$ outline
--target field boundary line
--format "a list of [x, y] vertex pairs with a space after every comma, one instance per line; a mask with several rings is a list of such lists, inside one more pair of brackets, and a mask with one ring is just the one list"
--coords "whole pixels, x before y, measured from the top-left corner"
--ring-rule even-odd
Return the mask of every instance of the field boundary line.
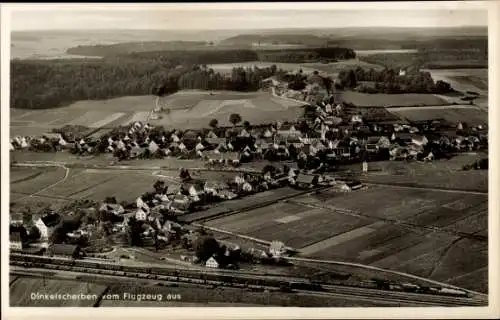
[[41, 189], [36, 192], [29, 195], [16, 200], [16, 201], [20, 201], [26, 199], [26, 198], [30, 198], [39, 194], [46, 190], [51, 188], [58, 184], [63, 182], [68, 178], [70, 171], [71, 170], [63, 165], [56, 165], [57, 167], [64, 168], [65, 170], [65, 175], [63, 178], [56, 182], [46, 187]]
[[390, 187], [394, 188], [409, 189], [418, 189], [432, 191], [442, 192], [455, 193], [459, 193], [477, 195], [488, 196], [489, 192], [476, 191], [448, 188], [440, 188], [420, 186], [411, 186], [402, 184], [392, 183], [376, 182], [361, 178], [361, 181], [366, 185], [372, 185], [376, 186], [377, 185]]

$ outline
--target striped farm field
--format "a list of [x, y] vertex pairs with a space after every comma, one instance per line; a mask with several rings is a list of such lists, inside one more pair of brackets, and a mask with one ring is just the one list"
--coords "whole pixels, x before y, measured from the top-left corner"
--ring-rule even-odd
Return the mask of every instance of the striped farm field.
[[410, 121], [421, 121], [437, 119], [444, 119], [451, 123], [465, 122], [471, 124], [488, 124], [488, 113], [478, 107], [468, 105], [462, 106], [457, 106], [453, 106], [439, 107], [399, 108], [391, 108], [387, 110], [399, 117], [404, 118]]
[[[488, 198], [485, 194], [475, 193], [447, 192], [414, 188], [369, 185], [366, 189], [347, 193], [336, 193], [326, 190], [317, 195], [310, 194], [291, 198], [287, 201], [209, 221], [205, 225], [266, 241], [281, 240], [288, 246], [298, 249], [300, 255], [309, 258], [353, 262], [406, 272], [435, 280], [451, 283], [466, 283], [469, 289], [485, 290], [487, 281], [483, 270], [487, 264], [487, 237], [475, 237], [486, 234]], [[475, 277], [475, 283], [471, 282], [470, 277]], [[461, 244], [464, 240], [467, 245]]]
[[445, 105], [449, 103], [444, 100], [432, 94], [403, 93], [401, 94], [385, 94], [381, 93], [373, 94], [364, 93], [352, 91], [344, 91], [341, 95], [343, 101], [354, 104], [359, 107], [390, 107], [419, 106], [430, 106]]

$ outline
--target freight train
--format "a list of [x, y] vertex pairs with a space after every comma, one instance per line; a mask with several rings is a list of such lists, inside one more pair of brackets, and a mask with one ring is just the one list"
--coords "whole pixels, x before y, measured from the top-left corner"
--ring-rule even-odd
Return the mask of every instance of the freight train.
[[[295, 290], [326, 291], [323, 283], [313, 280], [293, 280], [281, 279], [275, 276], [273, 278], [241, 273], [236, 273], [232, 275], [225, 275], [220, 272], [193, 270], [185, 270], [171, 269], [164, 267], [137, 267], [111, 263], [94, 262], [86, 260], [66, 258], [56, 258], [33, 255], [11, 254], [11, 264], [27, 267], [43, 267], [57, 265], [58, 269], [87, 272], [91, 271], [98, 274], [107, 274], [119, 276], [132, 276], [165, 281], [194, 283], [206, 285], [214, 285], [261, 289], [266, 288], [277, 288], [281, 291], [288, 292]], [[428, 294], [459, 297], [470, 297], [468, 292], [461, 290], [437, 287], [422, 286], [408, 283], [397, 284], [385, 280], [373, 279], [369, 281], [364, 282], [336, 281], [328, 281], [328, 285], [338, 285], [371, 289]]]

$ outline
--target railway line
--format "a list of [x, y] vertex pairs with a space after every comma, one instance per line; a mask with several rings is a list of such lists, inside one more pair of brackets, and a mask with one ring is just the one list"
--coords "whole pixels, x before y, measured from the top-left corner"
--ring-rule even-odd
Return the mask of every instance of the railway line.
[[427, 292], [409, 292], [400, 287], [404, 291], [392, 290], [382, 290], [367, 283], [347, 284], [321, 283], [305, 278], [274, 275], [264, 275], [255, 273], [225, 270], [207, 270], [191, 269], [179, 270], [174, 267], [166, 267], [132, 266], [110, 263], [101, 263], [82, 260], [65, 259], [48, 257], [22, 255], [11, 255], [10, 263], [12, 267], [25, 269], [40, 268], [46, 270], [56, 270], [60, 272], [78, 272], [98, 276], [116, 276], [120, 277], [205, 285], [261, 290], [278, 290], [286, 292], [295, 292], [312, 293], [324, 295], [341, 295], [364, 298], [377, 299], [399, 303], [441, 306], [483, 306], [488, 304], [484, 299], [471, 298], [464, 292], [456, 291], [452, 294], [444, 294], [436, 289], [428, 288]]

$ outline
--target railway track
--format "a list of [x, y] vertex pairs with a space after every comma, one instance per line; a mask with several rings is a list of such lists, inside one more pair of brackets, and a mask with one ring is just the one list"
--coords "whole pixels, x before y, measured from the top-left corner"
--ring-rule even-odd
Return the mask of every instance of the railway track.
[[[217, 271], [193, 270], [187, 273], [183, 270], [175, 277], [172, 272], [177, 268], [163, 268], [164, 274], [162, 270], [145, 267], [121, 266], [121, 270], [111, 269], [104, 263], [93, 263], [89, 265], [83, 265], [84, 261], [74, 260], [72, 264], [65, 264], [72, 259], [56, 259], [39, 257], [43, 262], [38, 263], [23, 261], [21, 255], [11, 256], [11, 266], [28, 270], [32, 268], [41, 268], [45, 270], [55, 270], [59, 272], [76, 272], [101, 276], [116, 276], [130, 278], [187, 283], [193, 284], [266, 290], [283, 290], [283, 284], [289, 284], [289, 290], [296, 292], [311, 293], [326, 295], [340, 295], [363, 298], [378, 299], [385, 302], [389, 301], [398, 303], [443, 306], [483, 306], [488, 304], [484, 299], [472, 299], [467, 297], [417, 293], [384, 290], [343, 285], [327, 284], [317, 284], [313, 287], [308, 279], [275, 275], [261, 275], [245, 272], [226, 272], [226, 270]], [[223, 276], [225, 280], [221, 280]]]

